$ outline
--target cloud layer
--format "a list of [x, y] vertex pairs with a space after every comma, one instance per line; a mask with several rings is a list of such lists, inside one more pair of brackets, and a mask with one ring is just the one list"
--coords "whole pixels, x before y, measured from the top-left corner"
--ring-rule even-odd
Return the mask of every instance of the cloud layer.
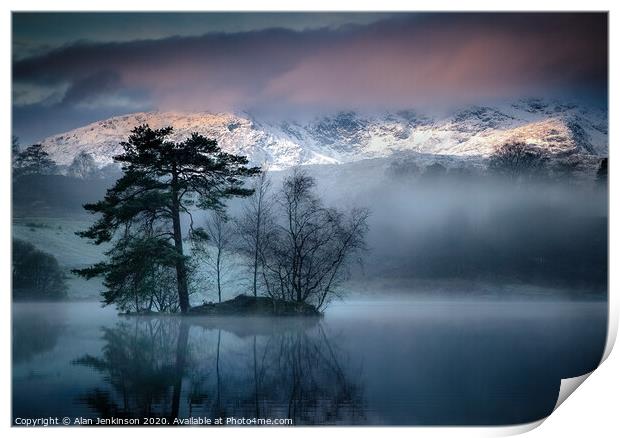
[[[286, 29], [266, 29], [256, 31], [109, 43], [75, 43], [13, 63], [14, 88], [22, 94], [14, 94], [14, 112], [16, 128], [34, 114], [57, 113], [69, 118], [80, 108], [97, 113], [119, 113], [142, 109], [292, 111], [335, 110], [346, 108], [377, 109], [451, 105], [532, 95], [541, 96], [551, 95], [586, 96], [602, 99], [607, 90], [607, 15], [603, 14], [405, 14], [369, 24], [300, 31]], [[37, 91], [43, 96], [37, 102]]]

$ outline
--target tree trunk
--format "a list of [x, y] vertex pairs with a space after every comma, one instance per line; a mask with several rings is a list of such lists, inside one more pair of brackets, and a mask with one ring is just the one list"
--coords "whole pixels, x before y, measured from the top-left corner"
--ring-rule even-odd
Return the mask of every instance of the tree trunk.
[[255, 414], [257, 418], [260, 418], [259, 399], [258, 373], [257, 368], [257, 358], [256, 339], [256, 335], [254, 335], [253, 340], [253, 352], [254, 372], [255, 394], [255, 410], [256, 410]]
[[216, 361], [216, 375], [217, 397], [216, 395], [217, 409], [216, 411], [219, 416], [221, 410], [221, 389], [219, 360], [220, 358], [220, 352], [221, 332], [221, 328], [218, 332], [217, 348]]
[[176, 174], [173, 174], [172, 187], [172, 208], [173, 232], [175, 248], [178, 255], [176, 263], [177, 283], [177, 287], [179, 299], [179, 305], [182, 313], [187, 313], [189, 309], [189, 295], [188, 290], [186, 269], [183, 250], [183, 245], [180, 218], [180, 202], [178, 193], [177, 178]]
[[[253, 291], [254, 297], [257, 297], [257, 286], [258, 266], [258, 248], [256, 245], [254, 256], [254, 260], [253, 279]], [[258, 243], [255, 244], [258, 245]]]
[[182, 389], [183, 377], [186, 361], [189, 330], [189, 326], [185, 321], [181, 321], [179, 328], [179, 333], [177, 341], [176, 359], [171, 410], [170, 419], [174, 419], [178, 417], [179, 413], [180, 402]]
[[221, 249], [218, 248], [217, 255], [216, 267], [217, 279], [218, 301], [220, 303], [222, 302], [221, 283], [221, 271], [220, 273], [221, 267]]
[[261, 202], [262, 204], [262, 199], [259, 199], [259, 204], [258, 205], [256, 223], [254, 253], [254, 262], [253, 269], [254, 267], [253, 278], [253, 292], [255, 297], [257, 297], [257, 285], [258, 265], [259, 247], [261, 238], [260, 233], [262, 209]]

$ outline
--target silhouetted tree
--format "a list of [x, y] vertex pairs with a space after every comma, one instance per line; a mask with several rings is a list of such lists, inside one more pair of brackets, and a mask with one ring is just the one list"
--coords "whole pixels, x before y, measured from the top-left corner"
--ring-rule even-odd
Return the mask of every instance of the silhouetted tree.
[[12, 273], [13, 285], [13, 298], [18, 299], [60, 299], [66, 297], [66, 289], [65, 276], [55, 257], [38, 249], [30, 243], [14, 238], [13, 243]]
[[94, 158], [88, 153], [83, 151], [74, 157], [74, 158], [67, 171], [67, 175], [78, 178], [91, 178], [97, 175], [98, 171]]
[[54, 173], [56, 169], [56, 163], [50, 158], [48, 153], [43, 148], [42, 144], [34, 144], [18, 154], [15, 163], [15, 171], [18, 176], [25, 175], [38, 174], [45, 175]]
[[75, 271], [86, 278], [103, 277], [103, 284], [106, 289], [102, 294], [104, 305], [115, 304], [120, 311], [125, 312], [133, 311], [138, 312], [155, 310], [161, 312], [174, 312], [178, 310], [178, 297], [175, 291], [175, 272], [177, 252], [170, 242], [151, 236], [134, 236], [128, 235], [116, 241], [112, 249], [106, 252], [107, 259], [90, 267]]
[[338, 294], [338, 286], [346, 278], [348, 265], [356, 255], [365, 248], [365, 238], [368, 229], [367, 220], [369, 213], [367, 209], [355, 209], [348, 215], [331, 208], [324, 207], [318, 197], [314, 194], [315, 180], [303, 171], [296, 169], [285, 179], [278, 200], [282, 215], [281, 220], [270, 234], [267, 247], [263, 253], [264, 265], [264, 279], [268, 294], [275, 298], [311, 304], [320, 309]]
[[572, 182], [578, 181], [577, 177], [583, 169], [583, 160], [579, 155], [571, 154], [564, 157], [558, 157], [552, 162], [550, 167], [551, 171], [551, 175], [550, 176], [557, 180], [562, 180]]
[[151, 237], [158, 240], [161, 248], [171, 244], [176, 252], [175, 264], [179, 304], [182, 312], [187, 312], [189, 308], [189, 295], [187, 269], [187, 258], [184, 253], [181, 220], [182, 215], [187, 215], [190, 221], [188, 237], [193, 240], [205, 240], [207, 235], [203, 228], [193, 228], [192, 208], [209, 209], [222, 212], [225, 207], [223, 200], [235, 196], [247, 196], [252, 194], [252, 190], [243, 187], [243, 178], [256, 175], [259, 169], [246, 167], [248, 160], [244, 157], [226, 153], [221, 150], [216, 141], [195, 133], [182, 142], [171, 142], [172, 127], [152, 130], [147, 124], [133, 129], [127, 142], [121, 142], [124, 152], [113, 159], [122, 164], [123, 175], [107, 193], [104, 199], [94, 204], [85, 204], [85, 210], [103, 215], [93, 226], [78, 235], [92, 239], [96, 244], [111, 241], [117, 233], [124, 239], [133, 232], [145, 232]]
[[489, 166], [489, 170], [501, 176], [507, 177], [511, 180], [517, 180], [526, 177], [531, 177], [540, 171], [546, 163], [547, 158], [540, 148], [521, 142], [512, 142], [502, 145], [490, 159]]
[[222, 302], [222, 288], [226, 271], [227, 256], [231, 248], [232, 230], [227, 219], [223, 214], [216, 212], [208, 221], [206, 227], [206, 231], [209, 238], [209, 242], [208, 246], [210, 250], [207, 256], [207, 262], [212, 269], [215, 275], [218, 298], [218, 302]]
[[252, 186], [254, 192], [245, 205], [242, 217], [237, 222], [237, 226], [241, 243], [240, 248], [242, 253], [248, 258], [252, 277], [251, 282], [252, 291], [254, 296], [258, 296], [258, 292], [260, 280], [260, 275], [261, 255], [266, 247], [269, 236], [269, 230], [273, 228], [273, 220], [272, 216], [273, 202], [269, 195], [271, 183], [266, 170], [263, 170]]
[[[199, 414], [214, 418], [226, 416], [268, 418], [284, 414], [296, 424], [335, 424], [364, 422], [366, 409], [363, 382], [348, 356], [314, 320], [279, 320], [278, 330], [274, 330], [274, 320], [256, 321], [252, 324], [233, 324], [219, 320], [202, 320], [190, 328], [191, 321], [168, 318], [148, 317], [121, 321], [114, 326], [102, 328], [104, 345], [99, 356], [83, 355], [72, 361], [74, 365], [88, 367], [102, 376], [101, 384], [80, 395], [77, 401], [88, 406], [101, 418], [140, 418], [145, 417], [190, 418], [195, 406]], [[232, 335], [236, 328], [247, 334], [243, 336]], [[234, 331], [223, 330], [219, 324], [225, 324]], [[209, 327], [200, 327], [200, 323], [208, 323]]]
[[97, 388], [80, 397], [80, 402], [87, 404], [104, 418], [166, 417], [172, 419], [178, 417], [181, 400], [181, 391], [182, 379], [187, 372], [188, 340], [189, 327], [185, 321], [169, 318], [162, 319], [134, 319], [132, 324], [122, 321], [112, 328], [104, 328], [103, 340], [107, 343], [100, 356], [85, 355], [74, 360], [73, 364], [87, 367], [102, 374], [110, 386], [111, 390]]
[[603, 185], [607, 185], [608, 175], [608, 158], [606, 157], [601, 160], [596, 176], [596, 178], [597, 182]]

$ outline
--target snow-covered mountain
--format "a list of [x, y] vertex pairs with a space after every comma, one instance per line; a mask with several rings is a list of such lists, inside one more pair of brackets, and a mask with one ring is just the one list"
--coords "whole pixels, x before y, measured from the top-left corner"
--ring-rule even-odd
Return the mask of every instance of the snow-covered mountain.
[[573, 154], [606, 156], [608, 152], [608, 124], [606, 111], [579, 105], [554, 102], [537, 99], [528, 99], [499, 106], [473, 106], [465, 108], [447, 116], [435, 117], [414, 111], [406, 111], [369, 115], [352, 112], [344, 112], [318, 117], [308, 123], [291, 120], [268, 121], [248, 114], [159, 112], [135, 113], [103, 120], [71, 131], [46, 138], [42, 143], [55, 161], [62, 165], [69, 165], [78, 153], [85, 152], [91, 154], [98, 166], [104, 166], [113, 162], [113, 156], [121, 152], [120, 141], [125, 140], [133, 127], [147, 123], [154, 128], [173, 126], [175, 139], [180, 140], [195, 132], [217, 139], [225, 151], [248, 156], [253, 164], [269, 163], [272, 169], [281, 169], [296, 165], [317, 164], [336, 164], [372, 158], [388, 157], [395, 153], [412, 152], [429, 155], [469, 158], [490, 156], [501, 145], [509, 141], [522, 141], [543, 148], [550, 154]]

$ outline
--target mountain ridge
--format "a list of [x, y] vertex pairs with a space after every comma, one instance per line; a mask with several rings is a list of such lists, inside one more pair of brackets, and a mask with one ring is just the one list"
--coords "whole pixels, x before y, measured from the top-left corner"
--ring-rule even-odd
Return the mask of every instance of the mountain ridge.
[[542, 149], [550, 155], [570, 154], [604, 156], [608, 153], [608, 140], [607, 115], [605, 111], [585, 106], [534, 99], [528, 99], [500, 106], [468, 106], [443, 117], [433, 117], [411, 110], [406, 110], [369, 115], [351, 111], [346, 111], [320, 116], [303, 123], [293, 119], [267, 120], [248, 113], [176, 112], [149, 112], [133, 113], [102, 120], [43, 140], [42, 144], [51, 157], [61, 165], [69, 165], [75, 156], [82, 152], [90, 153], [99, 167], [111, 164], [114, 156], [121, 151], [120, 141], [126, 140], [132, 127], [147, 123], [153, 128], [174, 127], [173, 140], [180, 141], [194, 131], [218, 140], [224, 151], [248, 156], [251, 163], [258, 165], [266, 163], [274, 170], [300, 165], [317, 164], [338, 164], [370, 158], [388, 157], [398, 152], [412, 152], [433, 155], [448, 155], [458, 157], [489, 157], [501, 145], [510, 141], [522, 141]]

